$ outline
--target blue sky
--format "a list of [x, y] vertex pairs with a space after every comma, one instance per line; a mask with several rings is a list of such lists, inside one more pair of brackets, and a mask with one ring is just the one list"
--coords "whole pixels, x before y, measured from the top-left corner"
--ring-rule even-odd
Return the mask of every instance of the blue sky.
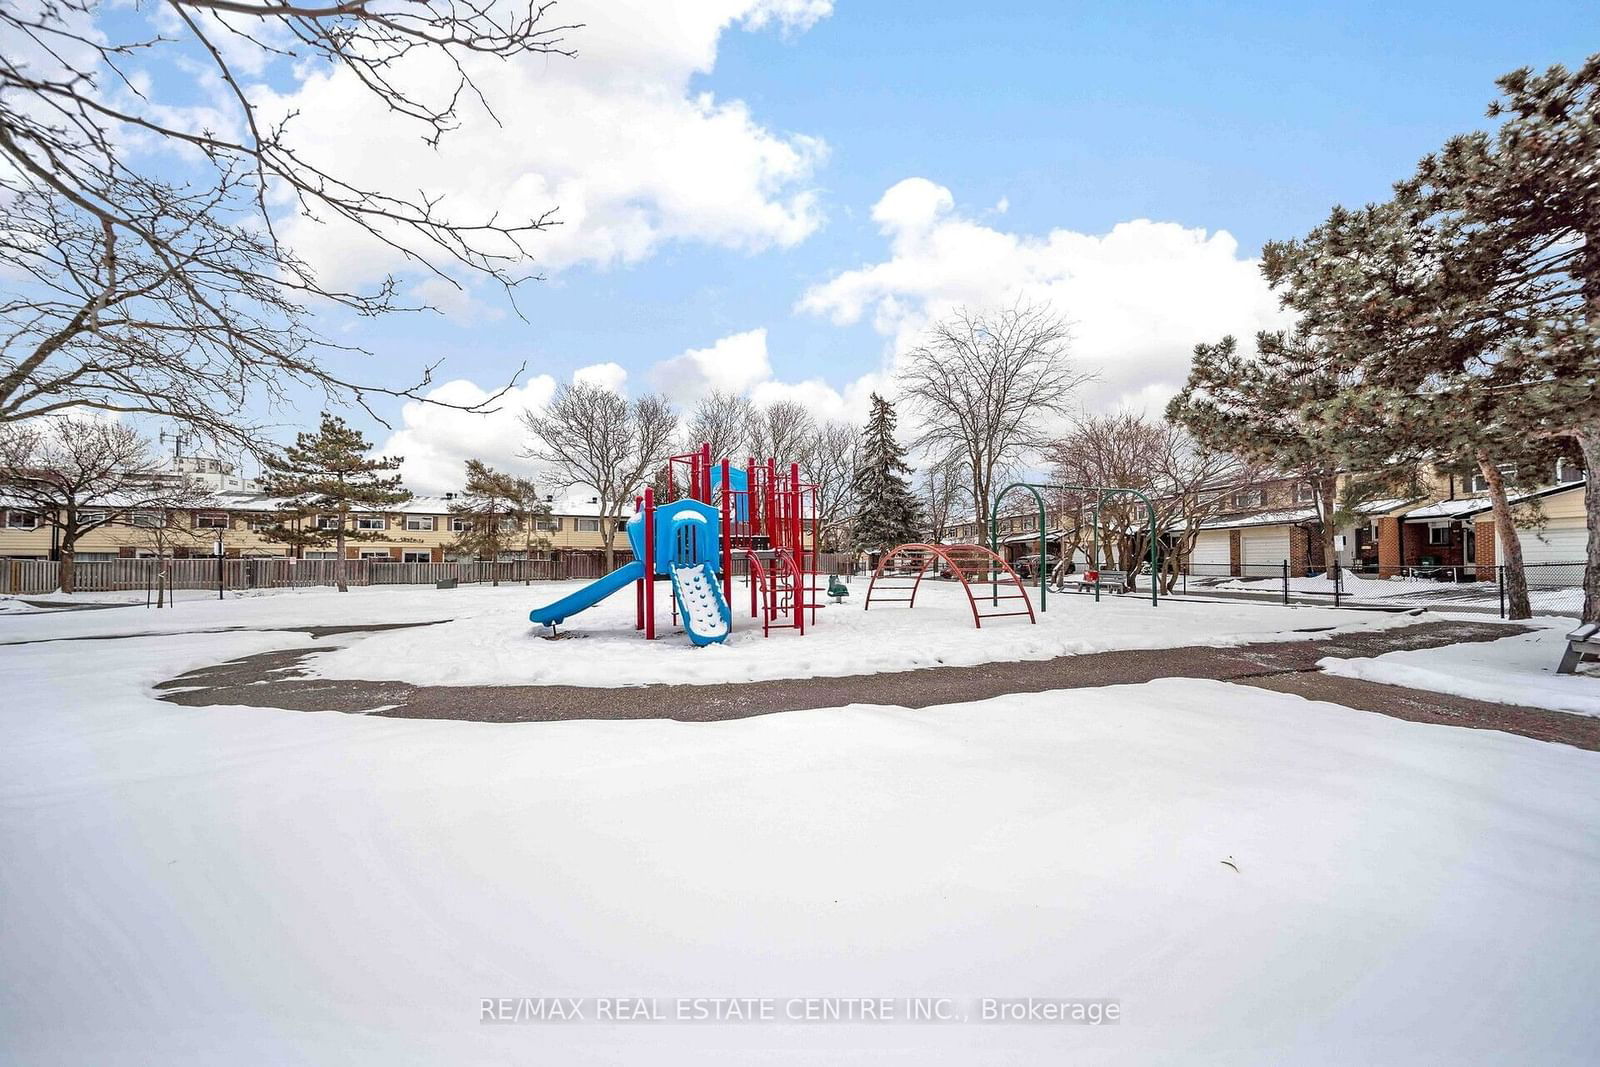
[[[587, 254], [587, 223], [571, 226], [546, 267], [550, 279], [523, 291], [521, 322], [488, 292], [452, 316], [328, 324], [340, 337], [378, 352], [375, 375], [392, 382], [442, 356], [444, 377], [499, 384], [520, 363], [556, 382], [593, 363], [620, 364], [630, 393], [655, 385], [656, 363], [763, 329], [769, 387], [746, 382], [755, 396], [799, 395], [824, 416], [851, 417], [868, 387], [884, 387], [895, 358], [926, 321], [957, 302], [1048, 298], [1084, 329], [1078, 359], [1107, 379], [1083, 398], [1086, 405], [1155, 404], [1178, 382], [1189, 346], [1227, 328], [1242, 332], [1273, 324], [1269, 295], [1253, 290], [1251, 260], [1264, 240], [1303, 233], [1334, 204], [1374, 200], [1449, 134], [1483, 125], [1494, 77], [1517, 66], [1580, 61], [1593, 3], [1257, 4], [916, 3], [854, 0], [694, 0], [648, 4], [561, 0], [558, 15], [592, 24], [571, 37], [580, 53], [507, 88], [533, 128], [554, 84], [582, 83], [609, 104], [595, 125], [627, 126], [633, 100], [652, 99], [677, 137], [635, 153], [648, 128], [566, 155], [532, 144], [524, 126], [446, 142], [433, 177], [502, 166], [506, 183], [559, 166], [572, 189], [612, 187], [611, 216], [669, 217], [630, 255]], [[412, 475], [427, 481], [474, 450], [509, 456], [516, 430], [506, 419], [475, 431], [422, 413], [396, 439], [374, 426], [374, 439], [435, 460]], [[365, 127], [360, 110], [341, 112], [344, 95], [320, 89], [330, 113], [312, 133], [364, 157], [389, 158], [376, 134], [352, 146], [338, 133]], [[700, 143], [691, 100], [699, 93], [741, 113], [746, 129]], [[739, 209], [669, 207], [708, 177], [749, 170], [718, 194], [754, 198]], [[1176, 226], [1098, 245], [1116, 226], [1143, 219]], [[805, 158], [764, 169], [748, 157], [787, 144]], [[515, 205], [570, 207], [549, 192], [510, 200]], [[880, 197], [909, 178], [893, 211], [873, 213]], [[742, 342], [716, 358], [739, 363], [752, 349]], [[1139, 332], [1141, 319], [1165, 317], [1162, 328]], [[685, 26], [681, 40], [657, 49], [655, 42]]]

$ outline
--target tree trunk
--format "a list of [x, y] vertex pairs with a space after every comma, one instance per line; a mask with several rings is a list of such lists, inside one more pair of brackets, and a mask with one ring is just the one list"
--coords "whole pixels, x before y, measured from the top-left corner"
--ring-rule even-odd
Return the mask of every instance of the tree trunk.
[[1321, 502], [1321, 533], [1324, 573], [1330, 577], [1334, 572], [1335, 560], [1335, 540], [1336, 532], [1333, 519], [1337, 508], [1337, 475], [1320, 478], [1316, 489]]
[[70, 538], [64, 535], [59, 549], [58, 562], [58, 586], [62, 594], [71, 594], [75, 592], [75, 538]]
[[1476, 458], [1487, 483], [1497, 530], [1501, 559], [1504, 570], [1509, 619], [1528, 619], [1532, 615], [1521, 548], [1501, 473], [1484, 451], [1476, 452]]
[[1582, 618], [1586, 623], [1600, 621], [1600, 423], [1585, 428], [1576, 435], [1584, 458], [1585, 476], [1585, 503], [1587, 528], [1586, 563], [1583, 580], [1584, 598]]
[[335, 539], [336, 555], [334, 572], [337, 592], [348, 592], [345, 565], [346, 546], [345, 527], [346, 518], [342, 508], [339, 517], [339, 524]]
[[601, 519], [602, 525], [602, 536], [604, 567], [605, 573], [609, 574], [614, 568], [614, 559], [615, 521], [608, 516], [602, 515]]

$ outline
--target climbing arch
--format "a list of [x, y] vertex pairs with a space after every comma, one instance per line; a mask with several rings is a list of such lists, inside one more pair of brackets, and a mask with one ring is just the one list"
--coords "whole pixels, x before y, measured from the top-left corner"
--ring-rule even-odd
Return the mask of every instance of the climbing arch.
[[[1026, 615], [1031, 623], [1036, 623], [1033, 608], [1025, 588], [1014, 570], [996, 553], [980, 545], [941, 545], [910, 543], [897, 546], [882, 557], [869, 585], [864, 605], [866, 611], [875, 603], [904, 603], [913, 609], [921, 583], [932, 564], [942, 564], [938, 571], [958, 580], [968, 600], [976, 629], [981, 627], [983, 619]], [[1021, 601], [1022, 610], [980, 612], [979, 599], [994, 607], [1013, 607], [1012, 602]], [[983, 591], [975, 597], [971, 584], [972, 580], [998, 584], [997, 592]]]

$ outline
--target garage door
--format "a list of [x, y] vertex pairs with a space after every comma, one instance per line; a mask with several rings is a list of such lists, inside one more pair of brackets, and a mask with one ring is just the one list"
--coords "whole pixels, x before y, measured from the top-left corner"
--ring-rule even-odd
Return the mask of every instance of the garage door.
[[1582, 525], [1572, 525], [1564, 520], [1549, 522], [1543, 530], [1519, 530], [1518, 535], [1525, 563], [1581, 563], [1586, 559], [1587, 541], [1587, 529]]
[[1229, 532], [1224, 531], [1199, 534], [1190, 557], [1191, 566], [1208, 571], [1217, 566], [1226, 567], [1231, 561]]
[[1289, 557], [1289, 535], [1287, 527], [1268, 527], [1263, 529], [1242, 531], [1241, 557], [1246, 567], [1256, 570], [1266, 565], [1278, 566]]

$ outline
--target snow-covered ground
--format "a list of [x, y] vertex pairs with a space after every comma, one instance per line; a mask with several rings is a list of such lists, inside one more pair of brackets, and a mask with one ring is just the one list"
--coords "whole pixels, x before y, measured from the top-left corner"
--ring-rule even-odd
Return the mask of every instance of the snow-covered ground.
[[[16, 1063], [640, 1063], [861, 1062], [1589, 1063], [1600, 1034], [1592, 993], [1600, 981], [1600, 755], [1504, 734], [1419, 725], [1255, 689], [1197, 680], [1025, 696], [924, 710], [857, 707], [710, 724], [645, 721], [497, 725], [159, 704], [147, 687], [190, 667], [305, 641], [300, 634], [246, 632], [0, 647], [0, 1058]], [[681, 997], [771, 997], [781, 1020], [795, 997], [948, 997], [956, 1012], [976, 1016], [982, 996], [1116, 999], [1124, 1021], [1103, 1027], [1032, 1024], [480, 1024], [485, 997], [656, 997], [670, 1014]], [[351, 594], [351, 613], [380, 599]]]
[[1585, 664], [1578, 675], [1562, 675], [1555, 673], [1566, 645], [1565, 634], [1572, 628], [1571, 620], [1558, 620], [1532, 633], [1505, 638], [1489, 643], [1453, 645], [1424, 650], [1393, 652], [1369, 659], [1324, 658], [1318, 665], [1327, 673], [1488, 701], [1600, 716], [1600, 671], [1592, 664]]
[[554, 684], [622, 686], [659, 682], [708, 683], [869, 673], [932, 666], [1027, 660], [1121, 648], [1154, 648], [1326, 637], [1330, 632], [1412, 625], [1417, 616], [1245, 603], [1209, 604], [1166, 602], [1154, 608], [1143, 599], [1053, 593], [1036, 626], [1021, 617], [989, 620], [975, 629], [966, 599], [954, 583], [926, 582], [914, 609], [888, 603], [863, 611], [866, 582], [858, 579], [846, 604], [822, 607], [804, 636], [782, 629], [765, 638], [749, 611], [748, 591], [736, 584], [732, 601], [734, 632], [725, 643], [697, 649], [669, 625], [670, 590], [664, 582], [657, 589], [658, 640], [648, 643], [634, 628], [634, 599], [629, 589], [570, 619], [558, 631], [568, 639], [546, 640], [549, 631], [528, 621], [528, 610], [574, 591], [584, 583], [568, 582], [438, 590], [431, 587], [369, 587], [341, 594], [326, 588], [283, 591], [217, 599], [181, 600], [175, 609], [150, 610], [141, 606], [0, 617], [0, 642], [139, 633], [438, 621], [441, 625], [371, 634], [309, 661], [314, 672], [327, 677], [409, 681], [418, 684]]
[[651, 683], [709, 683], [873, 673], [931, 666], [1040, 659], [1120, 648], [1158, 648], [1192, 644], [1220, 645], [1321, 636], [1294, 632], [1296, 628], [1368, 629], [1415, 624], [1417, 617], [1267, 605], [1168, 603], [1154, 608], [1142, 599], [1053, 594], [1035, 626], [1022, 617], [986, 620], [982, 629], [975, 628], [965, 595], [953, 583], [925, 583], [915, 608], [886, 603], [863, 611], [864, 581], [852, 586], [852, 603], [823, 607], [803, 637], [791, 630], [778, 630], [766, 638], [750, 615], [748, 593], [736, 585], [733, 593], [734, 632], [725, 643], [696, 649], [669, 627], [665, 586], [658, 602], [658, 640], [648, 643], [634, 628], [634, 596], [626, 591], [571, 619], [559, 630], [573, 639], [544, 640], [545, 629], [528, 623], [526, 610], [577, 587], [567, 583], [512, 590], [458, 590], [454, 599], [440, 599], [434, 592], [402, 594], [449, 608], [455, 617], [445, 625], [375, 634], [310, 660], [313, 672], [324, 677], [398, 680], [421, 684], [555, 684], [621, 686]]

